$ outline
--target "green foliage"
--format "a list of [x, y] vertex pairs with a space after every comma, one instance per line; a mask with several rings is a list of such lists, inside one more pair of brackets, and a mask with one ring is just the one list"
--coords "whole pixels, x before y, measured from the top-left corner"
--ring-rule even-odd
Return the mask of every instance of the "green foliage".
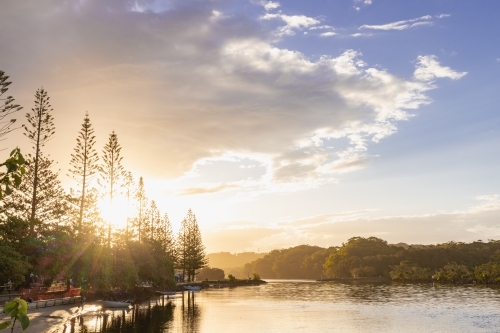
[[0, 164], [0, 167], [5, 167], [6, 171], [1, 173], [0, 174], [0, 199], [2, 199], [5, 195], [9, 195], [13, 193], [13, 188], [17, 188], [21, 185], [21, 181], [22, 177], [25, 173], [25, 160], [19, 148], [15, 148], [15, 149], [11, 151], [10, 156], [5, 162]]
[[317, 246], [302, 245], [281, 250], [274, 250], [263, 257], [245, 265], [243, 269], [245, 273], [255, 272], [264, 278], [310, 279], [316, 279], [321, 276], [322, 266], [326, 257], [331, 251], [331, 249], [327, 250]]
[[11, 332], [13, 332], [16, 322], [19, 321], [21, 325], [22, 331], [23, 332], [29, 327], [30, 321], [27, 315], [28, 306], [26, 302], [19, 298], [15, 298], [5, 304], [3, 312], [7, 315], [10, 315], [11, 320], [0, 323], [0, 330], [5, 330], [3, 329], [11, 328]]
[[253, 280], [260, 280], [261, 278], [259, 274], [257, 273], [253, 273]]
[[338, 250], [332, 251], [326, 260], [324, 266], [326, 274], [333, 277], [365, 277], [388, 276], [389, 265], [393, 263], [390, 256], [398, 252], [398, 248], [390, 246], [385, 241], [375, 237], [364, 238], [360, 237], [353, 237], [343, 244]]
[[427, 281], [431, 278], [432, 274], [428, 268], [423, 268], [419, 267], [408, 261], [401, 261], [400, 265], [393, 266], [393, 270], [389, 272], [391, 279], [395, 280], [412, 281]]
[[0, 244], [0, 284], [3, 284], [11, 280], [12, 283], [17, 284], [23, 283], [25, 280], [25, 276], [29, 271], [32, 266], [28, 261], [27, 257], [22, 255], [13, 247], [4, 244]]
[[437, 271], [433, 276], [436, 281], [443, 282], [468, 282], [472, 279], [473, 275], [471, 271], [467, 266], [459, 264], [452, 262], [447, 264], [442, 268]]

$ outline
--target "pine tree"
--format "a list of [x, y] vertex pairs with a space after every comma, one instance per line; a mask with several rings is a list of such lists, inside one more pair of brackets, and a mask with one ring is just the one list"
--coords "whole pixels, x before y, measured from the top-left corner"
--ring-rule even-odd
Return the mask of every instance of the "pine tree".
[[206, 258], [205, 248], [202, 242], [201, 233], [195, 216], [191, 209], [189, 209], [187, 216], [183, 219], [178, 236], [177, 241], [178, 267], [183, 269], [183, 277], [187, 272], [188, 281], [194, 280], [196, 270], [205, 267], [208, 262]]
[[162, 220], [163, 227], [163, 231], [161, 241], [164, 251], [167, 256], [167, 258], [175, 264], [177, 262], [177, 258], [175, 246], [175, 241], [172, 229], [172, 225], [170, 220], [166, 212]]
[[80, 184], [81, 188], [81, 193], [79, 203], [79, 209], [77, 229], [80, 234], [82, 230], [84, 207], [86, 203], [86, 194], [89, 184], [96, 175], [100, 167], [97, 165], [98, 157], [97, 153], [94, 147], [95, 141], [94, 129], [92, 127], [89, 116], [87, 111], [82, 126], [77, 138], [77, 144], [74, 150], [74, 154], [71, 154], [70, 167], [70, 173], [72, 174], [72, 178]]
[[13, 118], [8, 120], [3, 120], [9, 117], [13, 113], [18, 111], [22, 109], [22, 107], [18, 105], [12, 103], [16, 100], [12, 96], [8, 96], [4, 98], [1, 97], [9, 90], [8, 86], [12, 83], [8, 81], [9, 77], [5, 75], [5, 72], [0, 70], [0, 102], [3, 101], [3, 105], [0, 104], [0, 140], [7, 134], [14, 130], [10, 127], [17, 121]]
[[147, 199], [144, 187], [144, 182], [142, 176], [139, 179], [138, 187], [136, 191], [135, 196], [137, 207], [137, 217], [135, 223], [137, 228], [138, 236], [138, 241], [141, 242], [143, 235], [143, 229], [145, 225], [146, 216], [147, 212], [147, 205], [148, 199]]
[[162, 230], [162, 225], [161, 216], [156, 204], [157, 203], [153, 200], [152, 199], [151, 204], [148, 212], [149, 228], [149, 238], [151, 241], [155, 241], [159, 242], [161, 236]]
[[124, 180], [125, 194], [127, 199], [127, 203], [126, 232], [126, 239], [128, 239], [129, 235], [129, 216], [130, 202], [130, 198], [132, 195], [132, 188], [134, 185], [134, 180], [131, 172], [127, 171], [124, 175]]
[[[5, 207], [9, 215], [18, 217], [22, 219], [30, 221], [30, 233], [33, 234], [35, 225], [48, 224], [59, 224], [62, 217], [66, 215], [68, 207], [65, 197], [64, 191], [58, 178], [58, 174], [52, 170], [54, 161], [39, 153], [37, 168], [37, 190], [36, 201], [32, 203], [32, 195], [35, 184], [35, 156], [28, 155], [26, 163], [26, 169], [25, 180], [20, 184], [19, 191], [15, 191], [12, 196], [5, 199]], [[31, 219], [32, 207], [35, 207], [35, 219]]]
[[189, 209], [187, 218], [189, 226], [189, 236], [188, 259], [187, 264], [189, 268], [188, 275], [188, 279], [193, 282], [198, 269], [205, 267], [208, 263], [206, 256], [205, 248], [202, 242], [201, 232], [200, 232], [196, 217], [193, 212]]
[[181, 223], [179, 231], [176, 242], [177, 264], [176, 268], [182, 269], [182, 276], [185, 280], [187, 270], [188, 256], [189, 240], [188, 242], [189, 228], [188, 219], [184, 218]]
[[118, 142], [118, 138], [116, 133], [113, 130], [109, 137], [108, 143], [104, 146], [102, 159], [104, 163], [98, 167], [101, 175], [101, 179], [100, 184], [107, 187], [106, 195], [109, 196], [109, 202], [113, 203], [113, 198], [118, 193], [117, 188], [120, 187], [120, 181], [124, 176], [125, 171], [122, 165], [122, 161], [123, 157], [120, 156], [121, 148], [120, 144]]
[[31, 113], [27, 113], [26, 117], [30, 127], [23, 125], [25, 130], [24, 134], [33, 144], [32, 148], [34, 152], [32, 160], [33, 165], [30, 167], [32, 168], [31, 181], [32, 185], [30, 223], [30, 234], [34, 235], [34, 231], [37, 208], [37, 204], [41, 201], [37, 197], [40, 186], [40, 163], [41, 149], [51, 138], [55, 131], [55, 126], [54, 126], [51, 106], [49, 102], [51, 98], [47, 96], [47, 92], [42, 88], [37, 90], [35, 97], [35, 107], [33, 108]]

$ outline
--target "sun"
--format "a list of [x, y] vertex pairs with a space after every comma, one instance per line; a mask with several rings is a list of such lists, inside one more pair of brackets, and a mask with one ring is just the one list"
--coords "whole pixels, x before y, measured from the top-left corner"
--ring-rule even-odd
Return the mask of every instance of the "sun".
[[118, 229], [122, 229], [126, 227], [127, 223], [127, 217], [131, 215], [128, 214], [129, 209], [127, 201], [120, 197], [114, 198], [112, 203], [109, 202], [109, 200], [101, 200], [99, 203], [99, 208], [102, 216], [105, 222], [110, 223], [114, 228]]

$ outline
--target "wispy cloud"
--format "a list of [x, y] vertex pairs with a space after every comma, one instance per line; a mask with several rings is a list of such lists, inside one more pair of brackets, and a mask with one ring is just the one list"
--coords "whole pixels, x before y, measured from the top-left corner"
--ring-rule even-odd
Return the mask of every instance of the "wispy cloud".
[[331, 31], [329, 32], [325, 32], [320, 34], [321, 37], [329, 37], [337, 35], [335, 34], [337, 33]]
[[[414, 28], [420, 26], [426, 26], [433, 25], [432, 19], [434, 18], [430, 15], [426, 15], [421, 17], [413, 19], [399, 21], [380, 25], [363, 25], [359, 27], [359, 29], [382, 30], [382, 31], [395, 30], [404, 30]], [[444, 18], [451, 16], [450, 14], [440, 14], [433, 17], [439, 19]]]
[[235, 184], [220, 184], [222, 185], [217, 185], [215, 186], [211, 185], [204, 187], [196, 187], [184, 189], [177, 194], [183, 196], [188, 195], [209, 194], [224, 191], [230, 189], [238, 188], [239, 186]]
[[447, 242], [451, 240], [469, 242], [478, 240], [499, 239], [500, 235], [500, 195], [490, 195], [477, 197], [478, 203], [463, 211], [446, 213], [376, 217], [371, 216], [378, 211], [371, 210], [355, 211], [331, 214], [326, 214], [282, 221], [277, 223], [266, 224], [246, 223], [244, 230], [220, 226], [209, 233], [206, 240], [209, 251], [242, 251], [239, 242], [232, 241], [233, 238], [238, 239], [246, 234], [245, 242], [246, 250], [254, 250], [259, 248], [265, 251], [305, 244], [316, 245], [324, 247], [333, 246], [339, 246], [349, 238], [358, 236], [365, 237], [375, 236], [386, 240], [390, 243], [404, 242], [410, 244], [433, 244]]

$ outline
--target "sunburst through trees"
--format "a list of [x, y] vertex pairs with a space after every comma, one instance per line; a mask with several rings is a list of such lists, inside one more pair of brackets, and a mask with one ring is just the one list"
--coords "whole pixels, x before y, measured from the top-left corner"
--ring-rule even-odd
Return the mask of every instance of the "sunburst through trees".
[[[4, 265], [0, 265], [0, 285], [10, 280], [16, 284], [28, 284], [37, 281], [48, 285], [56, 280], [66, 280], [86, 290], [109, 290], [114, 287], [129, 289], [146, 280], [159, 289], [174, 285], [174, 269], [185, 270], [187, 280], [193, 280], [197, 270], [206, 264], [205, 252], [195, 214], [190, 210], [183, 222], [182, 239], [174, 237], [170, 220], [167, 214], [160, 211], [156, 200], [149, 200], [146, 191], [145, 181], [141, 176], [135, 184], [133, 175], [123, 167], [122, 149], [116, 132], [112, 131], [102, 151], [101, 164], [95, 147], [98, 143], [88, 113], [84, 116], [70, 160], [69, 176], [75, 181], [76, 187], [66, 192], [61, 185], [54, 161], [44, 151], [43, 147], [54, 137], [55, 127], [48, 93], [42, 88], [35, 93], [35, 107], [25, 116], [24, 133], [32, 145], [33, 151], [27, 158], [25, 175], [19, 188], [10, 196], [4, 197], [0, 206], [0, 237], [2, 243], [2, 253], [9, 254]], [[5, 116], [21, 108], [13, 103], [14, 99], [8, 96], [2, 110]], [[0, 71], [0, 97], [6, 90], [1, 85], [7, 83], [7, 77]]]

